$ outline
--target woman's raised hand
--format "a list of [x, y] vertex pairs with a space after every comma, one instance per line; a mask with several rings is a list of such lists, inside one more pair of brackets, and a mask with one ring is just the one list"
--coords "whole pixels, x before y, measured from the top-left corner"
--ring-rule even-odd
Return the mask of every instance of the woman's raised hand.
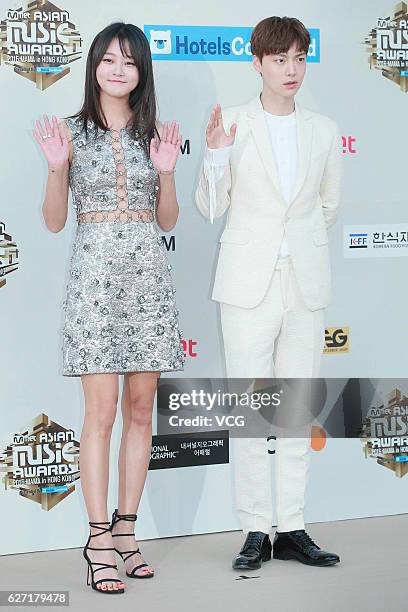
[[33, 136], [40, 146], [47, 160], [49, 167], [54, 168], [63, 168], [69, 159], [69, 144], [65, 133], [62, 127], [58, 125], [57, 119], [53, 115], [51, 124], [47, 115], [44, 115], [44, 129], [39, 120], [36, 121], [37, 130], [32, 130]]
[[160, 139], [156, 136], [150, 141], [150, 157], [153, 164], [157, 171], [165, 173], [171, 173], [174, 171], [180, 148], [183, 139], [179, 133], [179, 127], [175, 120], [170, 125], [167, 123], [162, 124], [162, 131]]
[[221, 107], [218, 103], [212, 110], [206, 130], [206, 140], [208, 148], [215, 149], [230, 146], [234, 143], [237, 128], [237, 124], [232, 124], [230, 130], [229, 134], [226, 133], [224, 128], [222, 118]]

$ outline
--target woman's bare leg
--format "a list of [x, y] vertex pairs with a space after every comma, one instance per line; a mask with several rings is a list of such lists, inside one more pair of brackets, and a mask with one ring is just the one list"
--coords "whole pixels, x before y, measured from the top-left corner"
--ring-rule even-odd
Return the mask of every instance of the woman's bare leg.
[[[150, 458], [152, 434], [152, 409], [160, 372], [133, 373], [125, 374], [122, 398], [123, 429], [119, 457], [119, 493], [118, 510], [119, 514], [136, 514], [145, 483]], [[113, 533], [130, 533], [129, 538], [123, 537], [114, 538], [115, 544], [118, 550], [136, 550], [138, 546], [133, 535], [134, 523], [126, 521], [121, 521], [113, 528]], [[144, 562], [140, 553], [129, 558], [125, 565], [128, 572], [131, 572], [134, 567]], [[141, 575], [154, 573], [152, 569], [145, 567], [135, 572]]]
[[[85, 415], [80, 444], [80, 467], [81, 485], [90, 522], [108, 521], [107, 500], [109, 477], [109, 453], [112, 428], [116, 417], [118, 397], [118, 374], [91, 374], [81, 376], [85, 400]], [[99, 552], [91, 550], [87, 553], [92, 561], [112, 564], [116, 563], [114, 550]], [[112, 538], [110, 532], [91, 539], [91, 548], [113, 548]], [[117, 570], [109, 568], [96, 572], [95, 580], [103, 578], [118, 578]], [[116, 582], [106, 582], [96, 585], [103, 590], [123, 588], [125, 584]], [[91, 528], [91, 534], [102, 533], [98, 528]]]

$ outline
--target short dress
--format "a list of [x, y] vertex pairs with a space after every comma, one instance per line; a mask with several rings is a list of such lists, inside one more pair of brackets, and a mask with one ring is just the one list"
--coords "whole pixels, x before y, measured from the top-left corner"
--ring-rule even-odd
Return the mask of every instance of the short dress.
[[128, 129], [102, 131], [89, 120], [87, 137], [78, 118], [67, 118], [66, 122], [72, 134], [73, 157], [69, 173], [69, 183], [78, 224], [72, 253], [65, 303], [62, 347], [64, 376], [77, 376], [93, 373], [117, 373], [151, 371], [178, 371], [183, 369], [183, 352], [173, 285], [166, 250], [155, 220], [155, 208], [158, 189], [158, 174], [145, 151], [140, 135], [135, 140]]

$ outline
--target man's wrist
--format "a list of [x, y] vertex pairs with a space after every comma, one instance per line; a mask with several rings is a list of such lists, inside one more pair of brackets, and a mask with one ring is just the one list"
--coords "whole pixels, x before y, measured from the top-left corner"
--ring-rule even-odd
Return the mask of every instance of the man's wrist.
[[215, 149], [207, 147], [205, 153], [205, 158], [204, 156], [205, 161], [214, 166], [224, 166], [228, 165], [230, 158], [232, 149], [232, 145], [229, 146]]

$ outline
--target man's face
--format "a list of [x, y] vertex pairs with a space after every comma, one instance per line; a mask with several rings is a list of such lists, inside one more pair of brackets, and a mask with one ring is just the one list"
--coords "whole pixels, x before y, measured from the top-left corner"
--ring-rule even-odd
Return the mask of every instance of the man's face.
[[266, 55], [260, 61], [257, 56], [253, 56], [253, 63], [255, 70], [261, 74], [265, 87], [278, 96], [285, 98], [293, 98], [298, 91], [304, 79], [306, 68], [306, 53], [302, 51], [301, 52], [295, 44], [285, 53]]

